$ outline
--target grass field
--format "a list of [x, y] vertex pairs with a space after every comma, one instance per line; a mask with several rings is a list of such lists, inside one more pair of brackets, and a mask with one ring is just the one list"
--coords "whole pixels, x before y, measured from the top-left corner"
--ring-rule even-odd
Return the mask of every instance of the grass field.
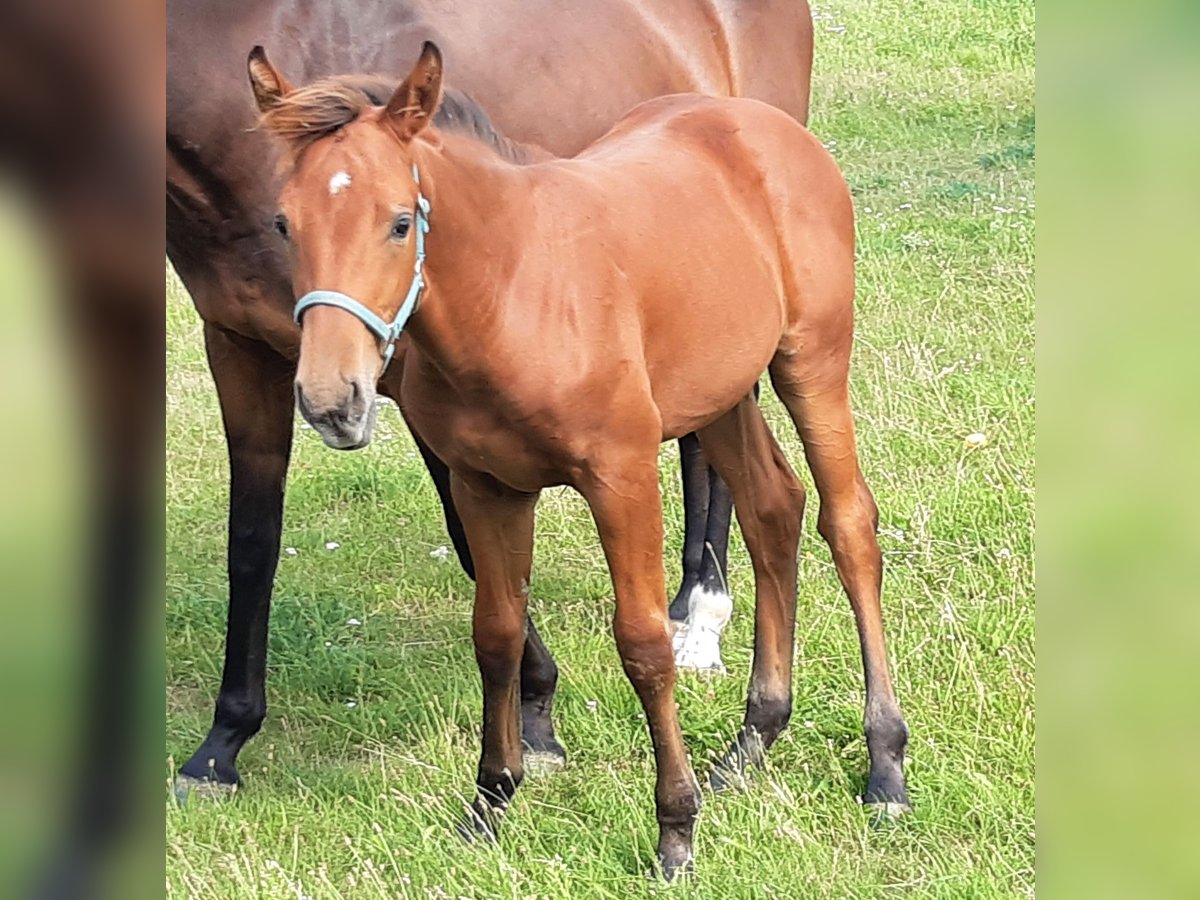
[[[809, 508], [803, 540], [794, 717], [747, 793], [704, 797], [694, 878], [669, 888], [641, 877], [654, 858], [653, 757], [638, 703], [622, 672], [609, 630], [611, 588], [590, 517], [579, 498], [563, 489], [545, 492], [539, 511], [532, 611], [562, 670], [556, 722], [571, 757], [566, 771], [522, 786], [497, 848], [462, 847], [448, 827], [472, 788], [480, 721], [479, 680], [469, 640], [471, 584], [442, 549], [447, 543], [434, 491], [395, 410], [382, 411], [376, 441], [362, 454], [333, 454], [306, 427], [297, 430], [271, 630], [268, 724], [240, 756], [246, 787], [228, 802], [167, 803], [167, 892], [174, 897], [626, 898], [631, 897], [999, 897], [1032, 895], [1034, 856], [1033, 494], [1034, 490], [1034, 67], [1032, 2], [854, 2], [817, 6], [812, 129], [832, 148], [854, 190], [860, 224], [859, 320], [853, 386], [864, 470], [877, 495], [886, 562], [884, 603], [897, 689], [911, 729], [908, 770], [914, 813], [895, 824], [873, 828], [855, 800], [865, 780], [861, 668], [853, 620]], [[226, 451], [196, 315], [178, 282], [168, 283], [167, 731], [164, 785], [205, 734], [219, 680], [225, 620]], [[748, 558], [736, 535], [729, 569], [737, 609], [724, 639], [728, 677], [681, 676], [678, 696], [684, 733], [701, 777], [740, 723], [750, 662], [753, 586]], [[677, 452], [662, 452], [669, 580], [676, 580], [682, 528]], [[811, 486], [796, 435], [769, 389], [763, 404], [800, 476]]]

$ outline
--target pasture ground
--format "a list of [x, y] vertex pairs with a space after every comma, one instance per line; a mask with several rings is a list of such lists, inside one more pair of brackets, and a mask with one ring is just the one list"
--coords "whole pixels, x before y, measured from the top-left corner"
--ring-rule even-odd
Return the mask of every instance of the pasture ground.
[[[582, 501], [566, 490], [547, 491], [540, 505], [532, 611], [562, 670], [556, 723], [572, 757], [565, 772], [523, 786], [495, 849], [461, 846], [448, 827], [472, 785], [480, 721], [479, 682], [469, 639], [470, 583], [442, 549], [448, 543], [433, 489], [395, 410], [382, 411], [376, 441], [362, 454], [332, 454], [306, 427], [297, 430], [271, 630], [268, 722], [240, 756], [246, 787], [228, 802], [167, 803], [167, 895], [174, 897], [624, 898], [629, 897], [991, 897], [1032, 895], [1034, 856], [1033, 498], [1034, 494], [1034, 18], [1032, 1], [847, 2], [817, 5], [812, 130], [831, 146], [855, 192], [860, 238], [859, 322], [853, 388], [864, 468], [879, 502], [885, 555], [885, 613], [897, 687], [911, 729], [908, 775], [915, 812], [898, 823], [875, 829], [855, 800], [865, 779], [861, 667], [852, 616], [816, 526], [815, 491], [804, 526], [794, 720], [747, 793], [704, 797], [694, 878], [670, 889], [642, 878], [654, 855], [653, 758], [638, 703], [621, 671], [609, 629], [611, 590], [593, 526]], [[225, 623], [226, 458], [216, 401], [204, 360], [199, 322], [183, 289], [168, 275], [167, 721], [163, 785], [205, 734], [219, 680]], [[737, 609], [724, 639], [728, 677], [681, 676], [678, 695], [684, 732], [700, 777], [740, 722], [751, 656], [753, 587], [748, 557], [735, 534], [730, 578]], [[669, 580], [676, 580], [682, 527], [677, 451], [668, 445], [662, 453]], [[769, 389], [763, 403], [789, 456], [810, 486], [798, 440]]]

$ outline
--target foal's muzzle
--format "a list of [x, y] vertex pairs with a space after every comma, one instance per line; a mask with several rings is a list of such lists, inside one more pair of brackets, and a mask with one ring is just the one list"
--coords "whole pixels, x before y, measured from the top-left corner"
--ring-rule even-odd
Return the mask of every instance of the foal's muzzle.
[[319, 400], [307, 396], [298, 381], [295, 386], [297, 406], [305, 419], [322, 438], [326, 445], [334, 449], [347, 450], [361, 449], [369, 443], [372, 436], [376, 417], [374, 387], [355, 379], [345, 384], [345, 388], [339, 396], [330, 397], [326, 394]]

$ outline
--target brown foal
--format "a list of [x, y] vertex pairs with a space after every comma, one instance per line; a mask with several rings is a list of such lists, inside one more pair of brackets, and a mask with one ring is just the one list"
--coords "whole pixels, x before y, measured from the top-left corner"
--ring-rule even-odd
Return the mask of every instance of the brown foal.
[[[441, 95], [442, 57], [428, 42], [412, 72], [383, 108], [331, 80], [292, 90], [258, 48], [250, 57], [250, 77], [265, 126], [290, 149], [278, 223], [289, 247], [302, 332], [296, 387], [302, 413], [331, 445], [362, 446], [370, 440], [373, 390], [408, 313], [401, 402], [414, 425], [452, 471], [452, 489], [475, 560], [477, 580], [473, 633], [483, 684], [483, 748], [469, 824], [489, 835], [522, 779], [519, 679], [537, 493], [546, 486], [570, 484], [590, 503], [611, 572], [616, 600], [614, 635], [625, 670], [645, 709], [657, 762], [658, 859], [667, 878], [689, 864], [700, 795], [684, 746], [674, 703], [675, 669], [667, 619], [657, 458], [658, 444], [695, 430], [708, 458], [729, 484], [754, 568], [756, 587], [755, 649], [744, 726], [712, 778], [717, 786], [761, 757], [790, 718], [798, 542], [806, 494], [770, 432], [752, 396], [764, 369], [798, 429], [821, 500], [818, 529], [828, 543], [857, 619], [866, 676], [865, 726], [871, 767], [864, 801], [896, 810], [907, 804], [902, 761], [907, 735], [889, 675], [880, 608], [881, 569], [876, 506], [858, 465], [847, 386], [854, 286], [854, 213], [845, 181], [822, 145], [789, 115], [756, 101], [675, 95], [640, 105], [576, 158], [516, 167], [477, 139], [428, 126]], [[720, 335], [722, 353], [705, 350]]]

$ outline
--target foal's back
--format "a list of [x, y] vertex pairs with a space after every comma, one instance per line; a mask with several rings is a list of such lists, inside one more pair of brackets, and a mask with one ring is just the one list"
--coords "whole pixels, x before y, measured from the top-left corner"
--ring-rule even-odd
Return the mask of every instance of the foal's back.
[[[750, 390], [782, 345], [795, 349], [810, 341], [849, 340], [853, 291], [854, 225], [850, 194], [839, 169], [819, 141], [791, 117], [759, 101], [679, 94], [644, 103], [550, 179], [574, 182], [575, 189], [548, 191], [564, 207], [555, 211], [558, 221], [573, 217], [580, 232], [594, 232], [598, 216], [606, 226], [592, 253], [568, 271], [578, 300], [585, 305], [601, 283], [612, 303], [595, 309], [599, 329], [619, 327], [624, 350], [644, 357], [651, 391], [664, 421], [664, 437], [675, 437], [710, 421], [714, 410], [727, 409]], [[635, 336], [625, 325], [634, 319], [641, 325]]]

